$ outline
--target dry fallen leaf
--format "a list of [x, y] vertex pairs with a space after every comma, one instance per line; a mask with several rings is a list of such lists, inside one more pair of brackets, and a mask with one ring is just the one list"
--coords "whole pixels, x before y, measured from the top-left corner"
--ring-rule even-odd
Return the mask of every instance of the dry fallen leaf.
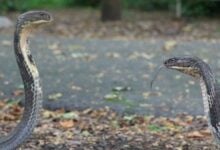
[[117, 94], [111, 93], [104, 96], [105, 101], [106, 100], [109, 101], [116, 100], [120, 100], [121, 99], [119, 95]]
[[20, 96], [24, 94], [24, 91], [22, 90], [17, 90], [13, 91], [12, 95], [13, 93], [13, 96]]
[[115, 52], [111, 52], [110, 54], [110, 52], [106, 54], [108, 56], [106, 57], [113, 58], [120, 58], [121, 57], [119, 53]]
[[74, 51], [85, 50], [86, 48], [82, 45], [72, 44], [74, 45], [69, 45], [69, 49], [70, 51]]
[[142, 52], [141, 53], [139, 52], [134, 51], [136, 52], [134, 52], [131, 54], [130, 55], [128, 58], [130, 60], [138, 59], [139, 58], [143, 58], [149, 60], [155, 57], [155, 56], [156, 55]]
[[49, 100], [51, 100], [55, 101], [62, 97], [63, 96], [62, 93], [52, 93], [54, 94], [50, 94], [48, 97]]
[[18, 119], [14, 116], [10, 114], [6, 114], [3, 116], [3, 120], [6, 121], [14, 121]]
[[57, 114], [53, 111], [44, 110], [42, 113], [43, 118], [48, 118], [46, 119], [51, 118], [56, 118], [57, 116]]
[[151, 96], [161, 96], [163, 94], [160, 92], [143, 92], [142, 95], [144, 98], [145, 99], [147, 99]]
[[68, 113], [63, 113], [61, 117], [65, 119], [78, 119], [79, 118], [79, 114], [76, 112], [66, 112]]
[[48, 48], [49, 49], [54, 50], [58, 50], [59, 48], [59, 43], [53, 43], [49, 45]]
[[177, 42], [173, 40], [169, 40], [171, 41], [166, 41], [163, 47], [163, 50], [168, 52], [172, 50], [177, 46]]
[[4, 107], [6, 104], [5, 102], [1, 100], [0, 103], [0, 108]]
[[186, 134], [188, 135], [185, 135], [189, 138], [204, 138], [204, 135], [202, 134], [198, 131], [193, 131]]
[[71, 88], [73, 91], [81, 91], [82, 89], [80, 86], [72, 85]]
[[73, 120], [61, 120], [63, 121], [59, 121], [60, 126], [64, 128], [70, 128], [74, 126], [74, 124]]
[[204, 130], [199, 131], [201, 132], [200, 133], [204, 135], [205, 136], [211, 136], [211, 132], [208, 128]]
[[3, 46], [11, 46], [12, 44], [12, 42], [7, 40], [3, 40], [2, 43]]

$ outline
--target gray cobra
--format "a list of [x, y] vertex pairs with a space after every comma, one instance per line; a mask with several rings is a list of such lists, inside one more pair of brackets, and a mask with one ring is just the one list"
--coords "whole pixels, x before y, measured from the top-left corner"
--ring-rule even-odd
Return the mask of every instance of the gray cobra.
[[25, 97], [24, 110], [22, 118], [20, 122], [13, 131], [6, 136], [0, 138], [0, 150], [11, 150], [15, 149], [26, 140], [33, 131], [34, 127], [36, 126], [42, 104], [42, 92], [38, 70], [35, 64], [29, 49], [28, 40], [29, 35], [32, 30], [42, 24], [53, 21], [50, 14], [44, 11], [30, 11], [19, 16], [17, 20], [15, 32], [14, 37], [14, 49], [17, 62], [20, 72], [24, 85]]
[[205, 113], [207, 117], [209, 126], [215, 139], [218, 144], [220, 144], [220, 87], [216, 82], [216, 80], [211, 69], [208, 64], [203, 61], [197, 57], [176, 57], [168, 59], [164, 63], [165, 67], [172, 69], [177, 70], [185, 74], [187, 74], [191, 76], [200, 80], [200, 84], [202, 93], [203, 101], [204, 105]]

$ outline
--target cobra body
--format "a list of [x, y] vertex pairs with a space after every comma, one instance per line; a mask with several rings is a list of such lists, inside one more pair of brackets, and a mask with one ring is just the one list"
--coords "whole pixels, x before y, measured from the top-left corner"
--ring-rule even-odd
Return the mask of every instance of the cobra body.
[[15, 32], [14, 37], [14, 49], [17, 63], [20, 71], [21, 77], [23, 81], [25, 94], [24, 110], [23, 115], [20, 122], [13, 131], [6, 136], [0, 138], [0, 150], [11, 150], [15, 149], [26, 140], [33, 131], [34, 127], [36, 126], [39, 115], [40, 110], [42, 106], [42, 90], [38, 70], [35, 64], [29, 49], [28, 40], [29, 35], [32, 30], [33, 29], [41, 24], [43, 24], [52, 21], [52, 17], [49, 13], [42, 11], [30, 11], [19, 16], [17, 20]]
[[207, 117], [209, 126], [216, 141], [220, 144], [220, 90], [219, 86], [216, 82], [216, 80], [211, 69], [207, 63], [196, 57], [181, 57], [183, 58], [178, 57], [174, 57], [169, 59], [164, 62], [164, 64], [167, 68], [177, 70], [185, 74], [187, 74], [191, 76], [200, 80], [200, 84], [202, 93], [203, 101], [204, 105], [205, 113]]

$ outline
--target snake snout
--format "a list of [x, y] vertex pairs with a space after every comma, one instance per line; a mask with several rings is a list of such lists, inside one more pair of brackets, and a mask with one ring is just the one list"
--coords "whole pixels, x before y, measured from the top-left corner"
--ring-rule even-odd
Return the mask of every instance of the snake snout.
[[49, 22], [53, 21], [53, 18], [51, 14], [45, 11], [42, 11], [40, 14], [41, 18], [42, 18], [47, 21]]
[[177, 58], [171, 58], [164, 61], [164, 66], [168, 68], [169, 68], [176, 65], [176, 64], [178, 60]]

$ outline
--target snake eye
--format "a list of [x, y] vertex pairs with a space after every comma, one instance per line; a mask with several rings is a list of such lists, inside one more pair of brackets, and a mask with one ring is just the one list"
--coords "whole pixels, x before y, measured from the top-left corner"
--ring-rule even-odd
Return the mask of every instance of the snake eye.
[[177, 61], [176, 60], [175, 58], [172, 58], [168, 61], [173, 62]]
[[46, 14], [42, 12], [43, 13], [39, 13], [39, 17], [42, 19], [46, 20], [50, 20], [51, 19], [50, 15]]
[[164, 64], [166, 67], [176, 65], [176, 63], [178, 59], [176, 58], [171, 58], [167, 60], [164, 62]]
[[39, 14], [41, 18], [46, 18], [46, 15], [42, 13]]
[[175, 58], [171, 58], [169, 59], [163, 63], [167, 64], [170, 64], [176, 62], [176, 59]]

